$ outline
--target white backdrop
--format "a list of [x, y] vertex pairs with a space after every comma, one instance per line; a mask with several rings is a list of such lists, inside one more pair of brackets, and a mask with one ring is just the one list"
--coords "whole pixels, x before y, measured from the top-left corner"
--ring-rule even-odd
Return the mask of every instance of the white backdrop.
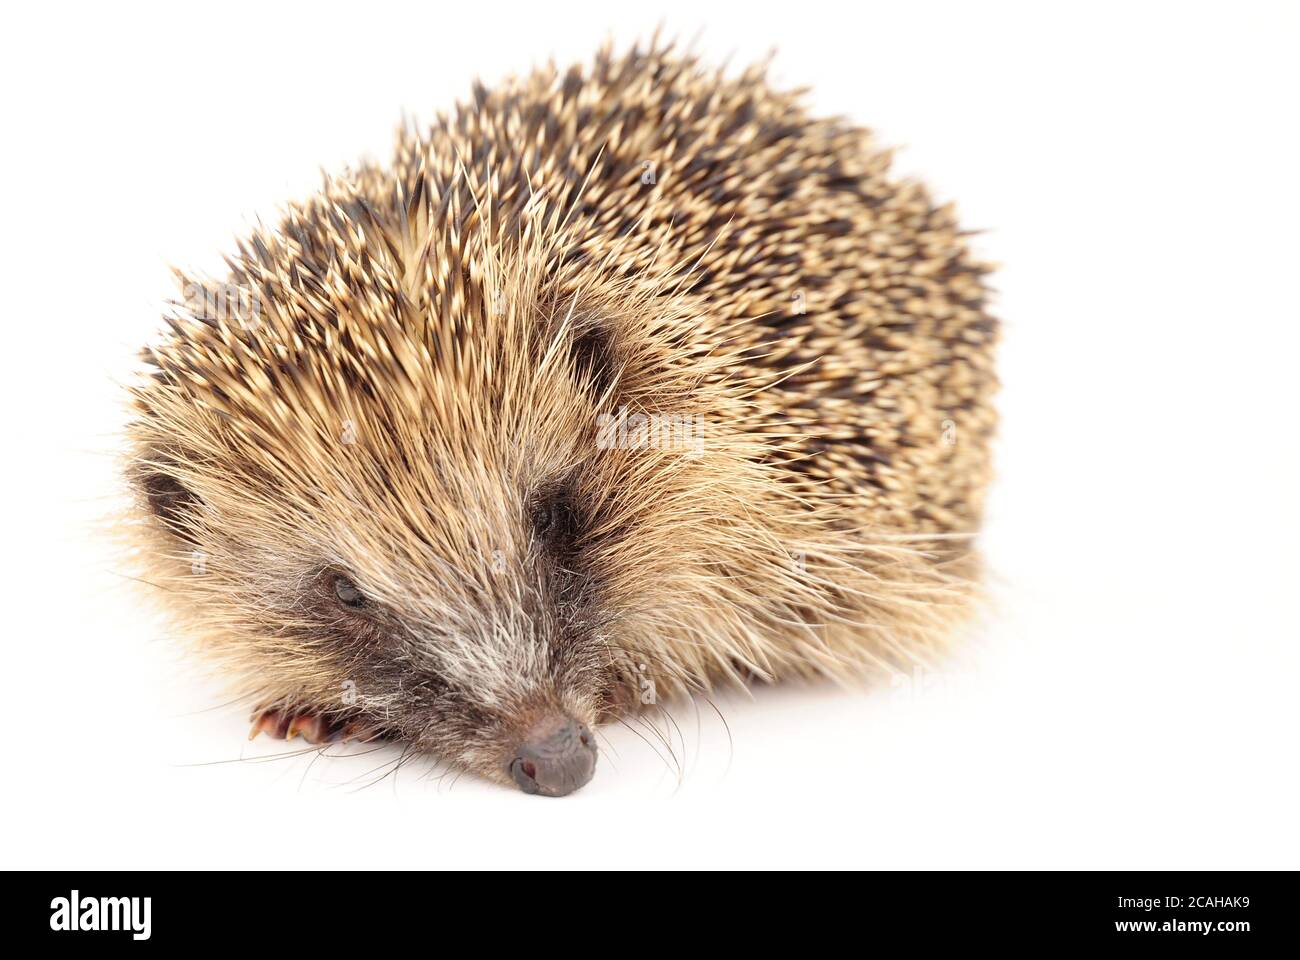
[[[1300, 478], [1296, 404], [1299, 28], [1295, 4], [899, 4], [510, 4], [225, 4], [7, 13], [0, 64], [5, 101], [3, 273], [6, 538], [3, 680], [10, 729], [0, 760], [0, 867], [474, 866], [1300, 867], [1296, 819], [1300, 636], [1295, 609]], [[114, 505], [121, 380], [173, 293], [167, 263], [214, 270], [238, 233], [363, 154], [384, 156], [403, 111], [424, 119], [464, 94], [473, 75], [491, 79], [549, 57], [585, 59], [609, 31], [626, 43], [662, 23], [716, 59], [750, 60], [777, 46], [777, 82], [809, 86], [818, 112], [847, 114], [900, 147], [899, 171], [922, 176], [982, 234], [978, 250], [998, 262], [1003, 424], [987, 537], [997, 603], [944, 679], [874, 692], [784, 688], [718, 699], [725, 726], [709, 706], [676, 705], [682, 775], [632, 732], [609, 729], [595, 780], [572, 798], [550, 802], [414, 764], [381, 779], [396, 750], [347, 759], [267, 758], [283, 745], [245, 742], [246, 716], [181, 658], [94, 528]]]

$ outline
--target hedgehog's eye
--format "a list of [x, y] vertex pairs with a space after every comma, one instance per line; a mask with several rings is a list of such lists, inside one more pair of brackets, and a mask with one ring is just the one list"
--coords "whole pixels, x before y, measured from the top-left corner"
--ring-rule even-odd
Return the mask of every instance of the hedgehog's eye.
[[359, 609], [364, 607], [367, 602], [365, 595], [361, 592], [352, 580], [343, 575], [335, 575], [333, 579], [333, 590], [337, 599], [342, 605], [351, 609]]
[[531, 511], [531, 519], [534, 530], [539, 540], [546, 543], [554, 544], [568, 542], [576, 536], [578, 523], [577, 512], [571, 499], [565, 494], [552, 494], [542, 498], [535, 503]]
[[160, 472], [149, 472], [143, 476], [140, 482], [149, 508], [175, 535], [188, 539], [188, 520], [194, 515], [201, 504], [200, 499], [171, 474]]

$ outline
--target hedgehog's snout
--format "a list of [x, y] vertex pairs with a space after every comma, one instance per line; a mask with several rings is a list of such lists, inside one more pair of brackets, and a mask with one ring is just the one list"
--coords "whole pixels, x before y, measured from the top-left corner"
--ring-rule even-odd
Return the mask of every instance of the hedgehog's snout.
[[535, 725], [509, 765], [510, 776], [525, 793], [557, 797], [569, 794], [586, 784], [594, 773], [597, 751], [592, 733], [584, 724], [566, 717], [556, 717]]

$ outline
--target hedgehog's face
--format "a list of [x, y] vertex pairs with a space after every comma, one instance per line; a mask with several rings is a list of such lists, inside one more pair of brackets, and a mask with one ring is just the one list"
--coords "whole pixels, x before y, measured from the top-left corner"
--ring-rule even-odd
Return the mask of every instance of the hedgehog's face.
[[[513, 343], [476, 341], [454, 365], [427, 364], [412, 378], [327, 368], [331, 356], [299, 357], [297, 375], [265, 382], [240, 385], [257, 397], [239, 396], [232, 384], [196, 407], [192, 392], [160, 382], [139, 393], [148, 415], [137, 424], [135, 477], [171, 565], [169, 595], [256, 686], [257, 701], [280, 725], [331, 735], [385, 734], [529, 792], [565, 794], [590, 778], [596, 755], [590, 730], [599, 720], [643, 700], [659, 662], [655, 618], [685, 623], [702, 605], [683, 585], [699, 586], [698, 565], [728, 562], [707, 540], [707, 520], [727, 513], [720, 486], [744, 483], [743, 471], [705, 464], [692, 421], [672, 420], [654, 437], [634, 411], [649, 404], [619, 393], [610, 369], [616, 355], [603, 334], [566, 332]], [[409, 370], [420, 358], [400, 355], [395, 363]]]
[[[710, 432], [718, 424], [752, 422], [754, 381], [729, 394], [727, 351], [703, 331], [704, 304], [659, 296], [666, 282], [631, 300], [576, 303], [572, 294], [539, 296], [535, 272], [507, 284], [504, 300], [468, 293], [452, 298], [466, 314], [448, 319], [436, 298], [392, 299], [411, 275], [399, 265], [368, 262], [365, 278], [348, 268], [356, 253], [274, 271], [303, 285], [302, 290], [275, 287], [253, 325], [210, 320], [178, 322], [175, 336], [151, 354], [156, 373], [135, 391], [141, 414], [132, 427], [132, 475], [150, 517], [148, 578], [200, 636], [242, 674], [273, 729], [335, 734], [381, 733], [530, 792], [565, 794], [590, 778], [596, 754], [589, 729], [602, 719], [740, 666], [761, 672], [771, 664], [764, 628], [792, 621], [810, 596], [789, 565], [809, 524], [768, 463], [770, 446], [758, 431]], [[275, 264], [311, 251], [301, 235], [291, 251], [273, 237], [259, 254]], [[776, 522], [782, 505], [800, 516], [782, 535]], [[351, 244], [357, 235], [344, 230], [330, 239]]]
[[[431, 376], [415, 397], [349, 392], [331, 418], [300, 406], [293, 418], [302, 431], [266, 444], [227, 420], [205, 420], [203, 441], [159, 437], [149, 463], [139, 467], [139, 483], [170, 553], [186, 567], [176, 581], [195, 617], [217, 628], [214, 643], [239, 661], [259, 685], [258, 702], [305, 732], [388, 735], [531, 792], [561, 795], [587, 782], [595, 763], [591, 726], [620, 698], [620, 670], [597, 575], [599, 538], [588, 452], [595, 417], [589, 396], [566, 379], [571, 373], [563, 363], [553, 375], [505, 376], [501, 385], [479, 378]], [[200, 421], [173, 405], [191, 431]]]

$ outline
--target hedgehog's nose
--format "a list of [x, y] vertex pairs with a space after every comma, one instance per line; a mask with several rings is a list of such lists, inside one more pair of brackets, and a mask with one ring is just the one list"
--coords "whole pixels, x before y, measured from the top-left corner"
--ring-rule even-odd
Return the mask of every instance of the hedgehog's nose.
[[585, 785], [593, 775], [597, 752], [591, 732], [585, 725], [567, 718], [556, 718], [536, 726], [509, 766], [511, 776], [525, 793], [556, 797], [566, 795]]

